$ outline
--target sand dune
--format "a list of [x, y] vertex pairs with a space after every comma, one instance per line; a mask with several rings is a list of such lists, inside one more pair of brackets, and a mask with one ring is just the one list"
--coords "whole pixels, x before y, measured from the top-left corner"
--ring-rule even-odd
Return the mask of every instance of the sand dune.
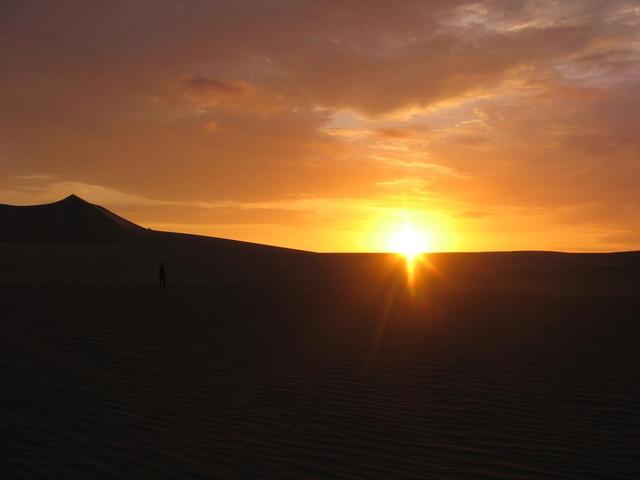
[[185, 242], [193, 246], [201, 246], [216, 247], [220, 249], [231, 248], [236, 252], [243, 248], [249, 251], [293, 251], [288, 249], [233, 240], [153, 230], [142, 227], [98, 205], [92, 204], [73, 194], [61, 200], [48, 204], [25, 206], [20, 206], [0, 204], [0, 243], [9, 244], [70, 244], [107, 245], [111, 244], [132, 245], [172, 244], [182, 246]]
[[415, 309], [404, 297], [388, 299], [379, 289], [372, 295], [347, 285], [276, 285], [174, 288], [164, 292], [126, 287], [5, 288], [3, 332], [4, 384], [1, 413], [5, 457], [3, 478], [408, 478], [637, 478], [640, 465], [636, 457], [640, 398], [638, 352], [640, 298], [471, 295], [433, 298], [425, 310]]
[[[413, 294], [406, 287], [402, 262], [390, 255], [319, 255], [202, 239], [170, 236], [159, 242], [0, 244], [3, 390], [0, 399], [3, 453], [0, 478], [135, 478], [444, 479], [565, 478], [570, 479], [639, 478], [640, 466], [636, 451], [640, 435], [640, 291], [638, 254], [578, 255], [537, 252], [432, 255]], [[168, 264], [169, 289], [157, 290], [154, 271], [160, 257]]]
[[99, 206], [91, 204], [74, 195], [70, 195], [64, 199], [50, 204], [29, 206], [0, 205], [0, 242], [29, 243], [63, 243], [74, 242], [107, 243], [138, 240], [146, 234], [145, 229]]

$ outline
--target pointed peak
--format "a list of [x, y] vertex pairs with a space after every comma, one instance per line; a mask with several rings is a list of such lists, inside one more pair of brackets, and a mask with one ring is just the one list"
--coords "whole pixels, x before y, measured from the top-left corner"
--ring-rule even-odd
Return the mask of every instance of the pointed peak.
[[70, 194], [70, 195], [61, 200], [61, 202], [68, 203], [89, 203], [84, 200], [78, 196], [74, 194]]

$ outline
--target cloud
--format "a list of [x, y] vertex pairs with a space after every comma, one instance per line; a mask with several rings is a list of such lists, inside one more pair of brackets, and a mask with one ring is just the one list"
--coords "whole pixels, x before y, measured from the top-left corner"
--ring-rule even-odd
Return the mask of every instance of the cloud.
[[185, 90], [185, 96], [191, 101], [201, 106], [206, 107], [228, 104], [236, 104], [245, 102], [255, 95], [256, 91], [256, 87], [245, 81], [241, 80], [221, 80], [212, 78], [187, 76], [180, 79], [181, 83]]
[[[1, 56], [0, 101], [0, 186], [16, 198], [41, 198], [47, 182], [92, 185], [157, 202], [236, 202], [240, 205], [312, 198], [371, 202], [428, 201], [456, 219], [459, 212], [508, 211], [514, 233], [521, 226], [513, 209], [548, 212], [548, 230], [569, 220], [549, 214], [552, 207], [567, 212], [593, 202], [618, 213], [640, 202], [637, 191], [640, 112], [640, 11], [636, 1], [466, 1], [346, 2], [337, 0], [286, 2], [182, 2], [137, 0], [121, 3], [90, 1], [50, 5], [27, 0], [4, 5], [0, 27]], [[587, 208], [585, 232], [599, 245], [609, 236], [601, 230], [622, 231], [631, 222], [622, 215], [603, 216]], [[160, 215], [152, 208], [139, 211], [141, 217]], [[190, 218], [195, 225], [202, 217], [196, 208]], [[38, 187], [29, 179], [39, 175]]]
[[120, 213], [130, 219], [140, 219], [140, 223], [152, 225], [165, 224], [205, 225], [215, 227], [222, 225], [266, 225], [299, 223], [304, 222], [311, 213], [295, 209], [275, 208], [264, 207], [258, 208], [239, 205], [214, 205], [205, 207], [191, 204], [183, 204], [181, 205], [134, 205], [124, 206], [119, 209]]
[[386, 127], [378, 128], [374, 131], [375, 135], [384, 139], [394, 140], [398, 139], [402, 140], [407, 139], [423, 138], [429, 132], [429, 128], [422, 126], [413, 126], [409, 127], [400, 127], [402, 128]]

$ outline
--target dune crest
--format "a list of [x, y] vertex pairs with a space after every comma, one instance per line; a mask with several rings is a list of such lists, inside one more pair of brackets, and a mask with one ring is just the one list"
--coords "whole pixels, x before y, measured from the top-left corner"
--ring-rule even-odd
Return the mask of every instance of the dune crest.
[[103, 207], [92, 204], [73, 194], [61, 200], [48, 204], [26, 206], [0, 205], [0, 242], [11, 243], [106, 243], [136, 241], [144, 239], [148, 231], [144, 228], [119, 216]]

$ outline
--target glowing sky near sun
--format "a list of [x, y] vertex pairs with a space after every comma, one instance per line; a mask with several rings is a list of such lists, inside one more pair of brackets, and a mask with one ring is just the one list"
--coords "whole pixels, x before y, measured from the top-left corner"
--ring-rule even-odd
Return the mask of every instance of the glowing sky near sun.
[[53, 201], [73, 192], [151, 228], [192, 232], [322, 251], [388, 250], [389, 236], [408, 215], [433, 250], [503, 250], [508, 249], [619, 250], [640, 249], [640, 2], [636, 0], [520, 1], [346, 1], [76, 2], [34, 2], [30, 0], [3, 4], [0, 16], [0, 203], [28, 204]]

